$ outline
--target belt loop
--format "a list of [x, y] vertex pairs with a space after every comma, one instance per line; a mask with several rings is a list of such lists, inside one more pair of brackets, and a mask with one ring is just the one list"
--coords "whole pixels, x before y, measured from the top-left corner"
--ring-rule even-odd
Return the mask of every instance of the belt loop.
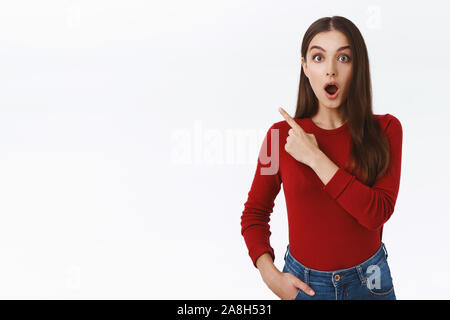
[[289, 245], [288, 243], [287, 247], [284, 258], [285, 261], [288, 254], [289, 250]]
[[388, 255], [386, 247], [384, 243], [385, 242], [382, 242], [382, 246], [384, 251], [385, 251], [386, 258], [387, 260]]
[[358, 275], [361, 281], [361, 283], [363, 286], [366, 282], [366, 280], [364, 274], [363, 274], [361, 265], [357, 265], [356, 267]]
[[304, 272], [305, 282], [309, 287], [309, 269], [305, 267]]

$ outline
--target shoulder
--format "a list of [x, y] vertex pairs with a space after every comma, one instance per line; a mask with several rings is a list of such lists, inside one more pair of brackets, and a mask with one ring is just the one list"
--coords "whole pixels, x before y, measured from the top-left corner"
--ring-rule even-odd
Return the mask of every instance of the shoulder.
[[387, 113], [388, 114], [379, 115], [381, 114], [375, 114], [374, 116], [378, 121], [382, 130], [382, 131], [392, 133], [402, 133], [402, 126], [400, 121], [398, 118], [391, 114]]
[[[285, 130], [286, 132], [291, 128], [290, 126], [285, 119], [281, 121], [279, 121], [272, 124], [271, 129], [278, 129], [284, 132]], [[307, 130], [306, 119], [307, 118], [294, 118], [294, 121], [302, 127], [302, 129]]]

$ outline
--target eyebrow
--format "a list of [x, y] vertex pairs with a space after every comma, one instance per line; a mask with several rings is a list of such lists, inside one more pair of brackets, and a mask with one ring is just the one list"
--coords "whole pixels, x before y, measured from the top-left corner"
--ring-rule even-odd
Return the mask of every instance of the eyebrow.
[[[326, 50], [319, 46], [315, 45], [311, 47], [310, 50], [310, 51], [315, 48], [323, 51], [326, 52]], [[339, 47], [341, 48], [337, 49], [337, 51], [341, 51], [347, 49], [351, 49], [350, 45], [346, 45], [348, 46]]]

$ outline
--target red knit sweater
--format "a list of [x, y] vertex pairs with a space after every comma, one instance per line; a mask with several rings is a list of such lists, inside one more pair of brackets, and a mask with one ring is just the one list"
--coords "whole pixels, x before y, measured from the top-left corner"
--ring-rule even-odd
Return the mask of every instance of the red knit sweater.
[[370, 187], [360, 181], [358, 177], [352, 175], [345, 162], [350, 159], [351, 139], [347, 123], [337, 128], [329, 130], [321, 128], [314, 123], [311, 118], [295, 119], [305, 132], [314, 134], [320, 148], [339, 168], [329, 182], [325, 185], [310, 167], [294, 159], [284, 148], [290, 127], [286, 121], [275, 122], [267, 132], [260, 150], [255, 174], [241, 218], [241, 231], [253, 263], [256, 268], [256, 260], [267, 251], [275, 262], [275, 255], [269, 240], [271, 233], [269, 223], [275, 199], [283, 184], [288, 220], [290, 251], [295, 258], [309, 268], [324, 271], [329, 271], [352, 267], [366, 260], [376, 252], [381, 243], [383, 225], [392, 215], [399, 190], [401, 169], [402, 139], [402, 127], [400, 121], [391, 114], [375, 115], [390, 143], [390, 160], [387, 172]]

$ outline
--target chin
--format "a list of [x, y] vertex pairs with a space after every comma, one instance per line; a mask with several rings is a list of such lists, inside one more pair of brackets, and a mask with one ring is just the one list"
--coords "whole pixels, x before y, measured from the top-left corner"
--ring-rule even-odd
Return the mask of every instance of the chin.
[[328, 99], [325, 99], [325, 101], [322, 101], [322, 105], [326, 107], [327, 108], [331, 109], [335, 109], [339, 108], [342, 103], [340, 102], [342, 101], [328, 101]]

